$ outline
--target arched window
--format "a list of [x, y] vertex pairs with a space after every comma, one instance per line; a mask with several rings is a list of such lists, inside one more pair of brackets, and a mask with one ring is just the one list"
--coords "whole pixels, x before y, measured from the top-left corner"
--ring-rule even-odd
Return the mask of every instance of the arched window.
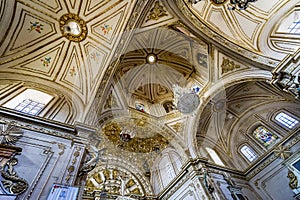
[[253, 132], [253, 136], [261, 143], [266, 147], [267, 147], [275, 143], [278, 137], [278, 136], [267, 129], [266, 127], [262, 126], [258, 126]]
[[247, 145], [243, 145], [241, 148], [241, 151], [244, 156], [251, 162], [257, 158], [257, 156], [255, 152], [249, 147]]
[[214, 163], [222, 166], [226, 166], [224, 164], [218, 155], [215, 151], [215, 150], [212, 149], [208, 147], [205, 147], [206, 150], [211, 158], [214, 162]]
[[280, 112], [280, 113], [276, 115], [275, 120], [276, 120], [281, 124], [289, 128], [290, 129], [292, 129], [295, 125], [299, 123], [300, 122], [290, 116], [282, 112]]
[[47, 94], [43, 92], [32, 89], [27, 89], [21, 93], [13, 98], [13, 99], [9, 101], [5, 104], [2, 106], [9, 108], [14, 109], [23, 113], [34, 115], [37, 115], [53, 97], [53, 96]]

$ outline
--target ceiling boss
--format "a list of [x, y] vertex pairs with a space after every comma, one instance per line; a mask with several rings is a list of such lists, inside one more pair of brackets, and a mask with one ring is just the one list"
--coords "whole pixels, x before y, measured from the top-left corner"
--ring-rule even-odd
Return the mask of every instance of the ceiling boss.
[[86, 38], [87, 34], [87, 27], [85, 21], [82, 19], [77, 15], [72, 13], [70, 13], [62, 15], [59, 21], [60, 25], [60, 29], [64, 37], [66, 37], [68, 40], [76, 42], [80, 42], [84, 40]]

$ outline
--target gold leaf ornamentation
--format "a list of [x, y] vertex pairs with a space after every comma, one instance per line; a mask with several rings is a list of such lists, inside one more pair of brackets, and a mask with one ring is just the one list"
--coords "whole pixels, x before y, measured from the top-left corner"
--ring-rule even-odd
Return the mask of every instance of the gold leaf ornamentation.
[[23, 131], [15, 126], [13, 123], [10, 123], [6, 125], [4, 123], [2, 126], [2, 130], [0, 127], [0, 143], [3, 144], [15, 144], [23, 134]]

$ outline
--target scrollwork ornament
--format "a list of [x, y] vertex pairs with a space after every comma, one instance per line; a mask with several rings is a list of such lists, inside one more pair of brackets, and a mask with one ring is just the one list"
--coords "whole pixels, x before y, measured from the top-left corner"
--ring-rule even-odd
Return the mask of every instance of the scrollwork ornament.
[[28, 183], [25, 179], [18, 177], [17, 173], [14, 170], [14, 166], [17, 165], [18, 161], [16, 158], [11, 158], [6, 164], [4, 168], [2, 169], [1, 170], [1, 175], [3, 179], [2, 182], [3, 185], [10, 193], [18, 195], [24, 193], [28, 188]]
[[298, 182], [297, 178], [294, 173], [290, 170], [288, 172], [288, 176], [286, 176], [290, 179], [289, 186], [291, 189], [296, 189], [298, 186]]

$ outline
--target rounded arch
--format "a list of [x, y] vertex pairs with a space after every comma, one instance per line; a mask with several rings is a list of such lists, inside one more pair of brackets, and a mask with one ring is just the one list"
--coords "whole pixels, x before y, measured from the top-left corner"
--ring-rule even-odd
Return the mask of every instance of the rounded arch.
[[14, 98], [19, 94], [27, 89], [31, 89], [43, 92], [53, 97], [50, 102], [46, 104], [42, 111], [39, 114], [39, 116], [50, 119], [62, 122], [67, 123], [73, 124], [78, 118], [78, 113], [80, 113], [80, 108], [77, 106], [78, 104], [74, 102], [77, 101], [73, 96], [69, 96], [68, 93], [64, 93], [54, 88], [50, 85], [38, 84], [28, 81], [10, 80], [3, 80], [1, 85], [4, 85], [0, 91], [0, 101], [1, 105], [5, 104], [5, 103]]
[[246, 71], [236, 74], [231, 75], [219, 80], [213, 84], [208, 85], [203, 89], [204, 93], [201, 93], [202, 97], [201, 98], [201, 103], [195, 115], [194, 116], [190, 116], [187, 125], [187, 133], [185, 137], [185, 140], [189, 149], [191, 156], [195, 158], [195, 157], [199, 156], [198, 150], [199, 148], [196, 141], [197, 141], [196, 135], [199, 124], [200, 118], [205, 108], [213, 98], [221, 94], [226, 100], [226, 89], [242, 83], [257, 81], [267, 81], [271, 80], [272, 76], [271, 72], [264, 70], [255, 70], [257, 71], [250, 70], [246, 70]]
[[167, 148], [161, 152], [160, 156], [156, 158], [153, 165], [151, 169], [151, 175], [152, 173], [151, 179], [151, 183], [153, 186], [154, 193], [157, 194], [163, 190], [176, 176], [181, 170], [182, 164], [183, 166], [183, 161], [181, 157], [178, 152], [174, 149], [170, 148]]

